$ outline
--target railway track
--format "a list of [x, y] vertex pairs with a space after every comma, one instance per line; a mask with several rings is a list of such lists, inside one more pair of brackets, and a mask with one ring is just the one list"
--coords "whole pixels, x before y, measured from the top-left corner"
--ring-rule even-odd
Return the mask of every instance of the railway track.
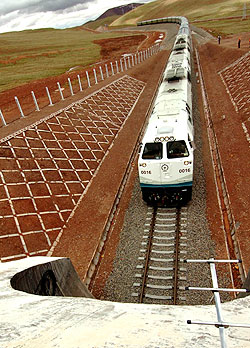
[[138, 303], [173, 304], [185, 304], [185, 299], [184, 292], [186, 277], [186, 269], [181, 259], [185, 258], [186, 237], [187, 208], [164, 208], [148, 207], [148, 209], [143, 238], [136, 268], [135, 281], [133, 285], [133, 291], [132, 296], [138, 299]]

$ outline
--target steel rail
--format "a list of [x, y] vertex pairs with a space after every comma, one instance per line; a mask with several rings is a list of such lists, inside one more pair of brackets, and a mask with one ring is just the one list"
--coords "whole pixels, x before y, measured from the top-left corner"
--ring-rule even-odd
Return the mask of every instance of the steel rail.
[[174, 279], [173, 298], [173, 304], [176, 305], [177, 303], [177, 298], [178, 282], [178, 278], [179, 260], [179, 244], [180, 240], [179, 236], [180, 230], [180, 213], [181, 211], [179, 207], [177, 207], [176, 226], [176, 233], [175, 248], [175, 252], [174, 271]]
[[[154, 288], [154, 286], [148, 284], [149, 277], [148, 274], [150, 269], [153, 270], [154, 267], [150, 268], [150, 261], [160, 261], [160, 259], [156, 259], [151, 256], [152, 251], [154, 244], [153, 240], [154, 236], [155, 228], [157, 224], [157, 215], [159, 211], [154, 205], [149, 228], [147, 239], [147, 244], [146, 248], [144, 252], [144, 263], [142, 269], [141, 281], [140, 286], [138, 282], [138, 285], [140, 288], [138, 296], [138, 303], [144, 303], [144, 299], [147, 297], [150, 298], [150, 296], [145, 293], [147, 287]], [[168, 299], [172, 304], [176, 305], [178, 301], [178, 293], [179, 271], [179, 260], [180, 238], [180, 228], [181, 208], [177, 206], [175, 216], [175, 228], [174, 230], [175, 236], [173, 237], [175, 241], [172, 247], [173, 257], [173, 267], [169, 268], [173, 271], [172, 276], [166, 278], [168, 284], [162, 285], [167, 291], [171, 291], [172, 295]], [[166, 277], [160, 276], [155, 276], [151, 274], [150, 279], [163, 279]], [[157, 297], [158, 295], [152, 295], [151, 300], [154, 296], [158, 302], [161, 296]], [[164, 290], [159, 285], [159, 291]], [[162, 262], [169, 261], [169, 260], [162, 259]], [[171, 285], [168, 283], [171, 279]], [[158, 286], [156, 284], [155, 289], [156, 290]]]
[[153, 207], [153, 211], [152, 218], [150, 226], [149, 236], [147, 248], [146, 253], [145, 264], [143, 272], [141, 288], [141, 290], [139, 298], [139, 303], [143, 303], [144, 296], [147, 279], [148, 269], [150, 258], [151, 251], [152, 247], [152, 243], [155, 225], [157, 211], [157, 207]]

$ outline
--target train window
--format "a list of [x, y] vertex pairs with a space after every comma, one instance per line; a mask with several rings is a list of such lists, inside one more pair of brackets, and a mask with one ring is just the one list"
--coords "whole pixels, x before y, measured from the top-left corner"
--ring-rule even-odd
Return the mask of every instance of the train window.
[[189, 153], [186, 144], [184, 140], [179, 140], [181, 141], [173, 141], [167, 142], [167, 157], [170, 159], [174, 158], [187, 157], [189, 156]]
[[142, 159], [162, 159], [162, 143], [158, 142], [156, 143], [146, 143], [144, 148], [143, 150]]

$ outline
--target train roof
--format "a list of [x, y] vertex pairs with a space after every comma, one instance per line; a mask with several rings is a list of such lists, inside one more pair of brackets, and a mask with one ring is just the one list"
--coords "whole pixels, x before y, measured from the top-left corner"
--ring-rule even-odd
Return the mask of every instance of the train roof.
[[178, 71], [175, 72], [182, 75], [182, 76], [186, 76], [185, 71], [190, 71], [190, 64], [189, 60], [186, 55], [184, 58], [185, 59], [180, 60], [173, 58], [174, 59], [169, 59], [167, 66], [164, 72], [164, 77], [167, 73], [167, 72], [174, 69]]
[[157, 98], [156, 98], [152, 114], [150, 118], [161, 117], [172, 115], [175, 115], [180, 113], [182, 109], [186, 111], [187, 92], [186, 85], [187, 81], [180, 79], [179, 81], [169, 82], [162, 83], [159, 89]]
[[192, 129], [188, 123], [187, 117], [187, 113], [183, 110], [183, 112], [176, 117], [176, 115], [169, 116], [167, 119], [161, 120], [155, 120], [148, 125], [147, 130], [143, 138], [143, 143], [154, 142], [156, 138], [165, 137], [173, 137], [177, 140], [188, 140], [188, 134], [193, 134]]
[[176, 50], [176, 51], [174, 50], [172, 51], [169, 58], [169, 62], [176, 61], [181, 61], [186, 60], [184, 59], [190, 60], [190, 51], [189, 53], [188, 49], [182, 49], [180, 50]]

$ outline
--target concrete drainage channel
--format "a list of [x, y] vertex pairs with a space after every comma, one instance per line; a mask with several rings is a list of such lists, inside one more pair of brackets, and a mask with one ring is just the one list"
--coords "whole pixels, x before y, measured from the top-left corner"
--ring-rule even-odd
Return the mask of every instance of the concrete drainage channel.
[[[213, 166], [216, 186], [217, 194], [225, 235], [225, 240], [229, 259], [241, 259], [241, 255], [238, 244], [236, 234], [237, 227], [231, 210], [230, 203], [230, 198], [227, 190], [226, 183], [220, 157], [216, 135], [213, 128], [213, 123], [211, 117], [211, 111], [208, 102], [202, 70], [200, 63], [199, 54], [196, 48], [195, 50], [197, 63], [199, 73], [201, 90], [203, 102], [204, 112], [206, 122], [209, 144]], [[231, 266], [230, 270], [232, 283], [237, 289], [243, 285], [239, 283], [239, 275], [243, 284], [246, 278], [243, 267], [241, 263], [239, 263], [238, 269], [232, 266]]]

